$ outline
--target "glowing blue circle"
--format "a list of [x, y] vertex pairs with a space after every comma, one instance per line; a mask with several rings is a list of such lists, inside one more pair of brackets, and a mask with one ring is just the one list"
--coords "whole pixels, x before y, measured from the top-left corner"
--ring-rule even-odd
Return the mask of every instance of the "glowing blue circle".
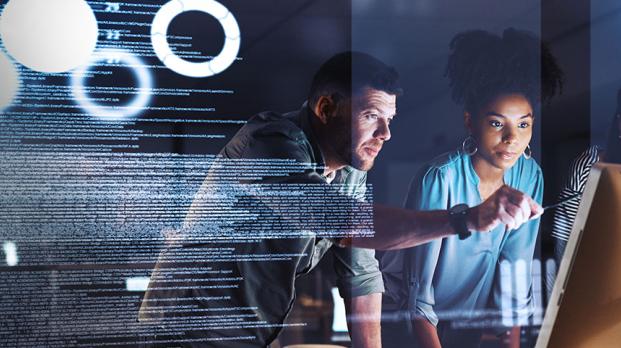
[[[165, 66], [179, 74], [191, 77], [206, 77], [215, 75], [227, 69], [235, 60], [239, 51], [240, 43], [240, 29], [234, 16], [225, 6], [214, 0], [171, 0], [163, 6], [156, 14], [151, 27], [151, 40], [153, 48], [158, 58]], [[173, 19], [178, 15], [188, 11], [198, 11], [206, 13], [217, 19], [224, 30], [225, 40], [224, 45], [220, 53], [212, 59], [204, 62], [192, 62], [185, 60], [174, 54], [168, 42], [166, 35], [168, 27]]]
[[[140, 113], [150, 102], [153, 85], [152, 78], [147, 68], [141, 60], [128, 51], [119, 49], [105, 49], [96, 53], [92, 58], [88, 65], [81, 69], [77, 69], [72, 72], [71, 79], [72, 92], [76, 103], [85, 111], [91, 115], [107, 119], [120, 119], [132, 117]], [[139, 84], [136, 97], [128, 104], [123, 106], [107, 106], [98, 104], [92, 101], [86, 92], [84, 85], [84, 80], [88, 72], [94, 65], [104, 61], [109, 61], [123, 63], [122, 67], [127, 67], [131, 68]]]

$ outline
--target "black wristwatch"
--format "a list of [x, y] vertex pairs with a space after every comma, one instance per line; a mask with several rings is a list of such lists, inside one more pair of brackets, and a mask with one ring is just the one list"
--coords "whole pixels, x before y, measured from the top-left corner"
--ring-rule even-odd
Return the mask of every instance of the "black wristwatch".
[[469, 206], [465, 204], [458, 204], [449, 209], [449, 213], [450, 223], [453, 228], [458, 236], [460, 240], [464, 240], [471, 236], [471, 232], [467, 228], [467, 221], [468, 214], [470, 210]]

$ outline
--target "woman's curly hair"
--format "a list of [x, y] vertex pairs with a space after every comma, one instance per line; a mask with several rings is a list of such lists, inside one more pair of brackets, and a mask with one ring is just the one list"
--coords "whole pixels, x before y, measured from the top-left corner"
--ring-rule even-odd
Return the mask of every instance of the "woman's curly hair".
[[482, 30], [468, 31], [456, 35], [450, 43], [450, 53], [445, 75], [449, 78], [453, 100], [459, 104], [463, 104], [466, 111], [474, 114], [484, 105], [500, 94], [517, 93], [524, 95], [533, 106], [542, 101], [547, 102], [556, 94], [561, 92], [563, 83], [563, 74], [549, 50], [536, 36], [529, 32], [509, 28], [504, 31], [502, 37]]

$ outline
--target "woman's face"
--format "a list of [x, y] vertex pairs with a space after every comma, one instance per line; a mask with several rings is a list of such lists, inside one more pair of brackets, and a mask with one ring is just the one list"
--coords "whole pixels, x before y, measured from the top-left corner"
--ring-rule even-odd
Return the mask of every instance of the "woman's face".
[[511, 168], [523, 153], [531, 140], [534, 117], [532, 107], [528, 100], [522, 94], [504, 94], [498, 96], [480, 109], [478, 114], [473, 117], [468, 113], [464, 114], [466, 125], [478, 143], [478, 152], [474, 155], [496, 168], [504, 170]]

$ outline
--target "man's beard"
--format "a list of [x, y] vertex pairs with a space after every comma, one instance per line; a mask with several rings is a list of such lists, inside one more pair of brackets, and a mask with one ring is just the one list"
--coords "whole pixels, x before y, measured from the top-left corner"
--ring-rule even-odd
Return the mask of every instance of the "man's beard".
[[359, 170], [364, 171], [368, 171], [373, 167], [375, 159], [367, 160], [363, 160], [357, 156], [353, 156], [351, 166]]
[[373, 167], [374, 159], [363, 159], [364, 157], [360, 154], [356, 152], [359, 150], [364, 152], [364, 147], [369, 147], [380, 150], [382, 146], [382, 142], [376, 139], [369, 140], [359, 146], [357, 144], [353, 144], [353, 134], [352, 129], [351, 116], [346, 116], [341, 114], [341, 115], [331, 119], [329, 124], [327, 126], [330, 131], [330, 135], [329, 136], [332, 142], [334, 154], [338, 156], [339, 160], [348, 165], [359, 170], [366, 171], [370, 170]]
[[355, 148], [354, 147], [351, 134], [339, 137], [335, 135], [335, 139], [339, 139], [334, 149], [336, 153], [344, 163], [356, 169], [363, 171], [368, 171], [373, 167], [375, 159], [377, 156], [370, 158], [370, 156], [365, 156], [365, 147], [369, 147], [376, 150], [381, 151], [382, 145], [380, 141], [373, 139], [361, 144]]
[[[373, 167], [376, 156], [370, 159], [363, 160], [363, 156], [354, 151], [350, 147], [351, 166], [359, 170], [365, 171], [369, 171]], [[382, 143], [377, 140], [370, 140], [360, 145], [360, 151], [365, 151], [364, 148], [369, 147], [373, 149], [378, 151], [378, 155], [382, 147]]]

